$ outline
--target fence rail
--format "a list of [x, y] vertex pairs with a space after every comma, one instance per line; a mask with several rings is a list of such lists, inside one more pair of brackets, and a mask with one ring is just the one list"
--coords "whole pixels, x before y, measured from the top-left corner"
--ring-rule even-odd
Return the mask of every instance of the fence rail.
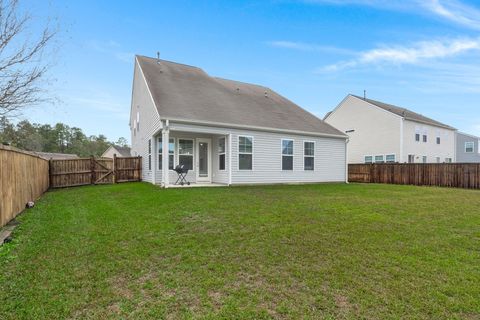
[[379, 183], [396, 184], [426, 186], [434, 186], [451, 187], [475, 189], [480, 189], [480, 163], [445, 163], [441, 164], [349, 164], [349, 182]]
[[141, 181], [141, 157], [125, 157], [119, 158], [115, 156], [113, 159], [109, 158], [86, 158], [59, 160], [50, 160], [50, 188], [57, 188], [86, 185], [91, 184], [106, 184], [131, 181]]
[[2, 227], [24, 210], [27, 202], [36, 200], [49, 188], [49, 165], [48, 161], [30, 153], [12, 147], [0, 145], [0, 227]]

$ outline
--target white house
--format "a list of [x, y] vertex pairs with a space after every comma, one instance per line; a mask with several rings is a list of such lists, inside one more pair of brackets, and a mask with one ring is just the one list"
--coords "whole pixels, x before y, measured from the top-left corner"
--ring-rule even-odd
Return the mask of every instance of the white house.
[[334, 110], [327, 114], [324, 120], [333, 126], [349, 135], [348, 152], [348, 163], [377, 163], [388, 162], [411, 163], [439, 163], [455, 161], [455, 135], [456, 129], [444, 124], [404, 108], [399, 107], [381, 102], [348, 94]]
[[175, 182], [177, 175], [172, 169], [179, 163], [190, 169], [186, 179], [193, 183], [246, 184], [273, 183], [346, 182], [346, 135], [326, 123], [270, 89], [262, 86], [211, 77], [200, 68], [148, 57], [136, 56], [135, 61], [130, 121], [132, 148], [132, 156], [143, 156], [143, 180], [166, 187]]

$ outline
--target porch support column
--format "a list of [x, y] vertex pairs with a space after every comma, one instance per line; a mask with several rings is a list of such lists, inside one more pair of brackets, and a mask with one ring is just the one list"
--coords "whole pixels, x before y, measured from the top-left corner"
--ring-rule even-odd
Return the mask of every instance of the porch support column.
[[228, 136], [228, 184], [231, 185], [232, 183], [232, 133], [229, 133]]
[[168, 189], [169, 183], [169, 134], [168, 119], [164, 124], [162, 131], [162, 178], [163, 186]]

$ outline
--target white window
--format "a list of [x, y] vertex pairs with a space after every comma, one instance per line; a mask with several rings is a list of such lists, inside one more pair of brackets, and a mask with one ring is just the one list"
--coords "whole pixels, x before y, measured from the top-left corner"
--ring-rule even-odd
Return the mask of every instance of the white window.
[[218, 147], [219, 165], [219, 170], [225, 170], [225, 157], [226, 145], [226, 141], [225, 137], [221, 137], [218, 141]]
[[452, 163], [452, 158], [445, 158], [445, 162], [448, 163]]
[[420, 141], [420, 133], [416, 133], [415, 136], [415, 141], [418, 142]]
[[396, 162], [396, 158], [395, 154], [388, 154], [390, 155], [386, 155], [386, 162], [389, 163], [394, 163]]
[[415, 161], [415, 155], [411, 154], [409, 154], [408, 157], [408, 163], [414, 163]]
[[441, 144], [441, 139], [439, 135], [436, 139], [436, 143], [439, 144]]
[[427, 156], [423, 156], [422, 158], [422, 162], [425, 163], [427, 163]]
[[253, 137], [243, 136], [239, 136], [238, 145], [238, 152], [239, 170], [252, 170], [253, 166]]
[[148, 170], [151, 170], [151, 149], [152, 151], [151, 139], [149, 139], [148, 142]]
[[425, 132], [423, 135], [423, 142], [427, 142], [427, 135]]
[[185, 168], [189, 170], [193, 170], [193, 146], [194, 144], [192, 139], [178, 139], [178, 164], [180, 165], [184, 165]]
[[474, 151], [474, 142], [465, 142], [465, 152], [468, 153], [473, 153]]
[[136, 119], [137, 125], [136, 124], [137, 130], [138, 132], [140, 125], [140, 116], [139, 111], [137, 111], [137, 115]]
[[441, 158], [440, 157], [436, 157], [436, 162], [439, 163], [441, 162]]
[[373, 156], [366, 156], [364, 157], [364, 161], [366, 164], [370, 164], [373, 163]]
[[382, 155], [376, 155], [375, 158], [375, 163], [383, 163], [384, 161], [384, 156]]
[[282, 139], [282, 170], [293, 170], [293, 140], [286, 139]]
[[[175, 139], [173, 138], [169, 138], [169, 169], [172, 170], [174, 169], [174, 163], [175, 143]], [[158, 169], [162, 171], [163, 157], [162, 159], [163, 148], [162, 137], [158, 138], [158, 164], [159, 162]]]
[[304, 170], [314, 170], [314, 162], [315, 146], [315, 142], [305, 141], [304, 144]]

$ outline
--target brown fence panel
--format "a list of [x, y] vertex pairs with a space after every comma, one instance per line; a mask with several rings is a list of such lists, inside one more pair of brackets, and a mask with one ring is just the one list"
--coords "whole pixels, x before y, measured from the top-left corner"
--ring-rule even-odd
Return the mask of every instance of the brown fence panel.
[[17, 215], [24, 210], [27, 202], [36, 200], [48, 189], [49, 185], [48, 169], [49, 171], [48, 161], [32, 154], [12, 147], [4, 146], [0, 145], [0, 227], [2, 227]]
[[53, 188], [58, 188], [84, 185], [95, 184], [108, 184], [120, 182], [135, 181], [141, 181], [141, 157], [109, 158], [85, 158], [62, 160], [50, 160], [50, 186]]
[[480, 163], [445, 163], [441, 164], [349, 164], [349, 182], [376, 183], [399, 184], [425, 186], [434, 186], [453, 187], [475, 189], [480, 189]]

